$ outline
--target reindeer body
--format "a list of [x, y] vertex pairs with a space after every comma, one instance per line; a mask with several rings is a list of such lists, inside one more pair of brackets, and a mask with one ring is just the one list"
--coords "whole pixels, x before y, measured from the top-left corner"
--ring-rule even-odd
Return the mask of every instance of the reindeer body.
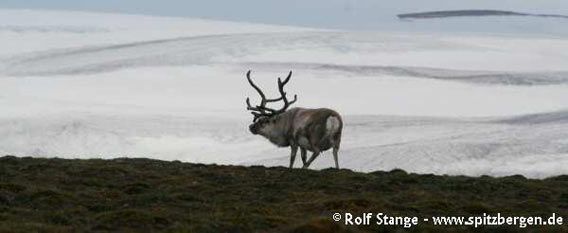
[[[247, 109], [254, 115], [253, 122], [249, 127], [251, 133], [261, 135], [277, 146], [291, 148], [290, 167], [292, 169], [298, 149], [301, 149], [301, 156], [303, 163], [303, 168], [307, 168], [320, 153], [332, 148], [336, 167], [339, 168], [338, 161], [338, 151], [340, 146], [343, 124], [341, 116], [336, 112], [330, 109], [324, 108], [315, 109], [301, 108], [295, 108], [287, 109], [289, 105], [293, 104], [296, 100], [296, 95], [293, 101], [289, 102], [283, 89], [284, 85], [288, 82], [291, 76], [291, 72], [283, 83], [279, 77], [278, 84], [281, 97], [274, 99], [267, 99], [262, 91], [250, 80], [250, 70], [247, 74], [248, 81], [257, 91], [262, 99], [261, 104], [255, 107], [251, 106], [247, 97]], [[284, 101], [284, 105], [282, 109], [276, 110], [266, 107], [266, 103], [280, 101]], [[307, 151], [314, 152], [308, 161], [307, 157]]]
[[[299, 147], [301, 154], [304, 167], [308, 167], [319, 154], [333, 147], [333, 152], [336, 168], [339, 168], [337, 154], [340, 146], [343, 123], [340, 115], [336, 112], [330, 109], [322, 108], [318, 109], [292, 108], [283, 113], [266, 120], [261, 119], [258, 124], [252, 124], [250, 129], [253, 134], [258, 134], [266, 138], [274, 144], [280, 147], [291, 147], [291, 154], [290, 167], [292, 167]], [[307, 160], [306, 151], [310, 151], [314, 153], [311, 158]]]

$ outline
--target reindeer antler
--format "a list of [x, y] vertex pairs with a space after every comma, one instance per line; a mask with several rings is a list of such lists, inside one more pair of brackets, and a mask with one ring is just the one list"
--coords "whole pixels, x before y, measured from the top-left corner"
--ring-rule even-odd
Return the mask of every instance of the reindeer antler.
[[294, 104], [297, 100], [297, 95], [294, 95], [294, 99], [292, 101], [288, 101], [287, 97], [286, 96], [287, 93], [284, 91], [284, 87], [289, 81], [291, 77], [292, 73], [292, 71], [290, 71], [286, 79], [282, 82], [280, 76], [278, 79], [278, 86], [281, 97], [278, 98], [278, 100], [282, 100], [284, 103], [283, 107], [280, 109], [275, 111], [276, 114], [278, 114], [282, 113], [286, 111], [290, 105]]
[[[261, 98], [261, 104], [254, 107], [250, 104], [250, 99], [247, 97], [246, 101], [247, 105], [247, 110], [251, 111], [251, 113], [254, 116], [253, 121], [257, 119], [262, 116], [273, 116], [285, 112], [290, 105], [294, 104], [297, 100], [297, 95], [294, 95], [294, 99], [292, 101], [288, 101], [286, 94], [287, 94], [284, 90], [284, 86], [288, 83], [292, 75], [292, 71], [290, 71], [286, 79], [283, 81], [278, 77], [278, 86], [279, 92], [281, 96], [277, 98], [271, 99], [267, 99], [265, 95], [259, 87], [255, 85], [250, 76], [251, 70], [249, 70], [246, 75], [249, 83], [257, 92]], [[266, 107], [266, 103], [281, 101], [285, 102], [282, 108], [277, 110], [270, 108]]]

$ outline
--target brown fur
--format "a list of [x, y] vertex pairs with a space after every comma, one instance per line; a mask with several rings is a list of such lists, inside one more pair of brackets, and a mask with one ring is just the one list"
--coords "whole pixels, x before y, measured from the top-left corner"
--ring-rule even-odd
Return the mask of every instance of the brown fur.
[[[330, 109], [323, 108], [317, 109], [299, 109], [299, 107], [294, 119], [307, 119], [305, 125], [299, 124], [293, 124], [293, 136], [296, 142], [301, 137], [305, 137], [309, 139], [310, 143], [313, 148], [305, 148], [308, 150], [313, 152], [317, 151], [322, 152], [329, 149], [333, 146], [339, 147], [340, 139], [341, 138], [342, 122], [340, 115], [336, 112]], [[339, 130], [331, 137], [327, 138], [325, 137], [327, 132], [326, 125], [328, 118], [332, 116], [337, 117], [340, 123]], [[333, 142], [338, 139], [337, 143]]]
[[[292, 167], [298, 149], [300, 149], [304, 168], [307, 168], [320, 153], [333, 148], [334, 159], [336, 163], [336, 168], [339, 168], [337, 158], [337, 154], [340, 146], [343, 123], [341, 116], [333, 110], [325, 108], [316, 109], [296, 108], [292, 108], [283, 113], [270, 117], [264, 117], [259, 119], [250, 126], [250, 129], [253, 134], [259, 134], [270, 140], [274, 144], [281, 147], [291, 147], [291, 156], [290, 167]], [[330, 117], [336, 117], [339, 124], [335, 132], [328, 132], [327, 126], [327, 122]], [[311, 158], [307, 161], [306, 151], [313, 152]]]

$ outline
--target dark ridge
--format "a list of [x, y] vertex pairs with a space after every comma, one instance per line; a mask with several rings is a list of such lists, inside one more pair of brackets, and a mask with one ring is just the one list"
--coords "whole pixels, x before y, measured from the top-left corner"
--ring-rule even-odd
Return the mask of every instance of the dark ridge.
[[568, 178], [563, 176], [540, 180], [530, 179], [518, 175], [500, 178], [486, 176], [478, 177], [423, 175], [413, 174], [400, 170], [360, 173], [342, 169], [311, 170], [256, 166], [248, 167], [195, 164], [144, 159], [79, 160], [6, 157], [0, 157], [0, 232], [255, 232], [568, 232], [568, 223], [561, 226], [530, 226], [526, 228], [515, 226], [495, 226], [475, 228], [471, 226], [438, 226], [422, 222], [409, 230], [398, 226], [378, 226], [373, 223], [366, 226], [345, 226], [343, 222], [334, 222], [331, 217], [335, 213], [352, 213], [355, 217], [365, 213], [385, 213], [391, 216], [416, 216], [421, 219], [436, 216], [481, 216], [485, 213], [509, 216], [540, 216], [547, 220], [554, 212], [557, 216], [568, 217]]
[[496, 121], [496, 122], [500, 123], [511, 124], [525, 124], [529, 125], [536, 124], [562, 123], [568, 122], [568, 110], [562, 110], [564, 111], [559, 111], [543, 113], [530, 114], [512, 117]]
[[495, 16], [521, 16], [544, 17], [559, 18], [568, 19], [568, 16], [564, 15], [550, 14], [536, 14], [516, 12], [512, 11], [490, 10], [452, 10], [448, 11], [436, 11], [422, 12], [402, 14], [397, 15], [399, 19], [425, 19], [438, 18], [461, 17], [472, 17]]
[[384, 74], [388, 75], [406, 77], [408, 76], [441, 80], [465, 82], [477, 84], [515, 85], [522, 86], [545, 85], [568, 84], [568, 72], [564, 71], [548, 72], [519, 72], [497, 71], [474, 71], [421, 67], [399, 66], [376, 66], [354, 65], [343, 65], [319, 63], [295, 63], [263, 62], [261, 63], [242, 63], [246, 65], [263, 66], [271, 68], [277, 68], [279, 69], [293, 66], [299, 69], [324, 70], [331, 70], [344, 72], [356, 75], [370, 75], [379, 77]]

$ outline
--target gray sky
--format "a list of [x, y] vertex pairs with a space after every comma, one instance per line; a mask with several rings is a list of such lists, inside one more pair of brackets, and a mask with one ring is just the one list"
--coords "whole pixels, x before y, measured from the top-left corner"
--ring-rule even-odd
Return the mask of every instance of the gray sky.
[[511, 10], [535, 13], [562, 14], [568, 14], [568, 1], [562, 0], [407, 0], [388, 1], [384, 0], [244, 0], [199, 0], [74, 0], [0, 0], [0, 8], [65, 9], [91, 11], [116, 12], [169, 16], [193, 17], [265, 23], [348, 29], [372, 29], [385, 22], [396, 20], [395, 14], [420, 11], [461, 9], [488, 9]]

